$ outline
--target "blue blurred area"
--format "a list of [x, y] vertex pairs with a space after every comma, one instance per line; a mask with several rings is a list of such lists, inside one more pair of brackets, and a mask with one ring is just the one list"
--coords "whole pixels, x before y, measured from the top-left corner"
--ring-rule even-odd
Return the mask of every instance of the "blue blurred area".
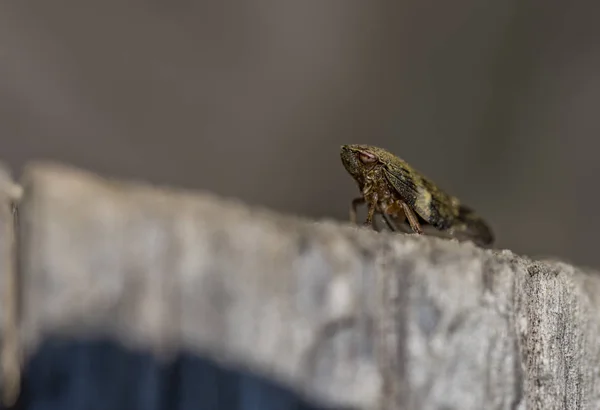
[[129, 350], [116, 343], [107, 340], [79, 341], [52, 340], [45, 343], [26, 366], [24, 377], [23, 393], [16, 408], [31, 410], [212, 410], [315, 410], [324, 408], [310, 404], [288, 389], [263, 377], [240, 370], [226, 369], [212, 361], [189, 353], [180, 353], [172, 362], [159, 362], [149, 354]]

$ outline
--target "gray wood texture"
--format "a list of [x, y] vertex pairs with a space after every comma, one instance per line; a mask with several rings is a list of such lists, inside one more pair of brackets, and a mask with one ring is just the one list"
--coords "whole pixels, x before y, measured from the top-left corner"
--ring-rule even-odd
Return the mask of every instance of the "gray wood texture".
[[150, 350], [165, 360], [181, 347], [267, 375], [324, 404], [369, 409], [600, 409], [600, 276], [557, 261], [532, 261], [508, 251], [482, 250], [471, 244], [437, 238], [375, 232], [325, 221], [316, 222], [277, 214], [207, 194], [156, 187], [134, 182], [113, 181], [73, 168], [45, 163], [28, 165], [23, 179], [24, 195], [20, 207], [21, 308], [20, 335], [27, 356], [31, 354], [47, 334], [82, 337], [109, 336], [125, 344]]

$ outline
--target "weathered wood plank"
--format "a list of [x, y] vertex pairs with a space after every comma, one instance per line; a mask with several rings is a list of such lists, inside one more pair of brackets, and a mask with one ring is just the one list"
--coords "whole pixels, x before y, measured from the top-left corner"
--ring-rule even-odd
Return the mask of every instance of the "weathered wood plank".
[[376, 233], [328, 222], [315, 223], [255, 209], [207, 195], [111, 181], [71, 168], [40, 164], [29, 166], [24, 180], [25, 196], [21, 206], [23, 297], [22, 336], [29, 354], [48, 333], [85, 337], [108, 335], [127, 344], [148, 349], [165, 358], [182, 347], [259, 371], [327, 404], [368, 409], [600, 409], [600, 276], [557, 262], [534, 262], [507, 252], [488, 251], [444, 239]]
[[0, 296], [0, 331], [1, 337], [0, 360], [0, 384], [2, 388], [2, 402], [6, 405], [13, 405], [20, 391], [21, 366], [22, 366], [18, 326], [18, 282], [16, 252], [17, 247], [15, 210], [22, 194], [22, 188], [13, 181], [10, 171], [4, 163], [0, 163]]
[[377, 241], [376, 235], [357, 236], [351, 228], [341, 235], [335, 224], [315, 224], [289, 219], [204, 195], [157, 189], [140, 185], [110, 182], [73, 169], [38, 165], [29, 168], [24, 180], [26, 194], [22, 204], [24, 296], [22, 330], [27, 349], [30, 353], [46, 334], [57, 333], [77, 337], [110, 336], [127, 344], [149, 349], [164, 357], [181, 347], [260, 371], [326, 403], [371, 406], [378, 397], [380, 379], [373, 356], [373, 315], [376, 304], [373, 286], [376, 275], [373, 266], [365, 256]]

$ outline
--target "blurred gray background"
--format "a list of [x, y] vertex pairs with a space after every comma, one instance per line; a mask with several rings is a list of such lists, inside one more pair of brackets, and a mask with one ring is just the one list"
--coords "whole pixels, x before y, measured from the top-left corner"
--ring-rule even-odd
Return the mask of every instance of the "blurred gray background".
[[214, 2], [175, 0], [128, 2], [109, 0], [90, 2], [54, 0], [49, 2], [1, 1], [0, 7], [0, 156], [18, 170], [26, 160], [40, 158], [59, 160], [109, 175], [204, 190], [305, 217], [347, 219], [349, 202], [359, 191], [339, 161], [339, 145], [349, 143], [380, 145], [399, 155], [488, 218], [496, 233], [498, 246], [534, 256], [557, 256], [579, 264], [600, 267], [596, 234], [600, 227], [599, 161], [600, 25], [596, 24], [600, 3], [517, 0], [484, 0], [376, 2], [357, 0], [282, 2], [278, 1]]

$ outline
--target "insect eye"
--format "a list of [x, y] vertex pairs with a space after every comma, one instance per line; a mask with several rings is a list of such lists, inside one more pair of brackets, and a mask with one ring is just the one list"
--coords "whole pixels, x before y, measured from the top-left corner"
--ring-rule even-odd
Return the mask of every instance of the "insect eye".
[[376, 162], [376, 157], [373, 155], [368, 153], [364, 153], [364, 152], [359, 154], [359, 158], [363, 163], [367, 164]]

